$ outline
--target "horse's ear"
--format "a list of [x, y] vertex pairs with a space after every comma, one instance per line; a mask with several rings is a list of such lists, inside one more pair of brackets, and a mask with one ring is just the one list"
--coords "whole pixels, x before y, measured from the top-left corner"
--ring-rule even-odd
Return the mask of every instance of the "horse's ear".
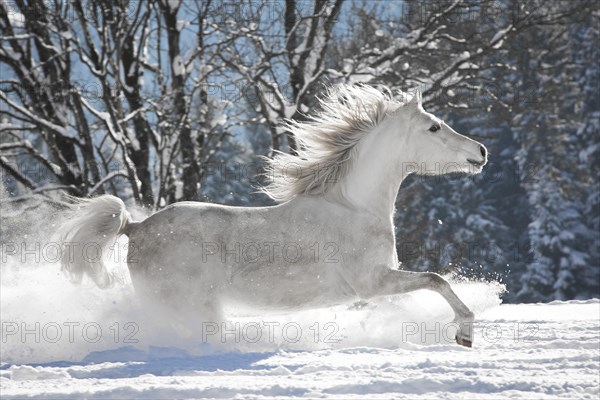
[[422, 96], [421, 92], [419, 88], [417, 88], [414, 95], [408, 104], [412, 107], [415, 108], [421, 108], [422, 106]]

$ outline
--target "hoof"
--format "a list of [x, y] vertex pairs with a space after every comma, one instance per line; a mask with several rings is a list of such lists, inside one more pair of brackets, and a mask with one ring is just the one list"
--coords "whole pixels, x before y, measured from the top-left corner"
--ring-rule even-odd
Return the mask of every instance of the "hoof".
[[471, 311], [468, 314], [462, 317], [460, 321], [457, 321], [459, 328], [456, 334], [455, 340], [459, 345], [471, 348], [472, 346], [474, 335], [473, 327], [474, 315]]
[[457, 335], [456, 338], [456, 342], [460, 345], [470, 348], [472, 347], [472, 340], [462, 337], [461, 337]]

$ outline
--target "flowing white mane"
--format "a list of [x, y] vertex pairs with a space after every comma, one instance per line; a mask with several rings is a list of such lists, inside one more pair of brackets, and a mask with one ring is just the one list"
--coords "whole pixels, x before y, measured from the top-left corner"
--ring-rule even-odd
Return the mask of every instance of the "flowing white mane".
[[368, 86], [341, 85], [328, 88], [324, 97], [318, 99], [321, 107], [320, 111], [301, 122], [293, 120], [286, 121], [285, 127], [296, 139], [298, 146], [298, 155], [279, 152], [271, 159], [267, 159], [266, 174], [270, 182], [261, 190], [273, 199], [280, 202], [289, 200], [299, 195], [324, 195], [345, 177], [356, 154], [355, 149], [361, 138], [384, 120], [389, 113], [398, 109], [404, 104], [394, 99], [389, 90], [383, 92]]

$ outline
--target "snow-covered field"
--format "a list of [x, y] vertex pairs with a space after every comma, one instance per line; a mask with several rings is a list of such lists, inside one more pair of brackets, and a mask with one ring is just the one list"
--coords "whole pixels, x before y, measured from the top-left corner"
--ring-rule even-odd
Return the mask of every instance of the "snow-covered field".
[[227, 326], [207, 325], [199, 339], [182, 338], [155, 315], [136, 308], [135, 303], [123, 287], [103, 291], [90, 287], [78, 288], [67, 284], [56, 267], [42, 269], [3, 270], [1, 299], [2, 337], [0, 378], [2, 399], [35, 397], [56, 399], [77, 398], [237, 398], [241, 399], [302, 398], [369, 399], [387, 398], [429, 399], [450, 398], [473, 399], [523, 398], [546, 399], [597, 399], [600, 392], [600, 301], [594, 300], [525, 305], [500, 305], [498, 284], [477, 282], [452, 284], [457, 292], [476, 313], [475, 342], [471, 350], [452, 343], [451, 311], [437, 295], [425, 291], [383, 299], [359, 308], [338, 307], [293, 313], [253, 316], [231, 312]]

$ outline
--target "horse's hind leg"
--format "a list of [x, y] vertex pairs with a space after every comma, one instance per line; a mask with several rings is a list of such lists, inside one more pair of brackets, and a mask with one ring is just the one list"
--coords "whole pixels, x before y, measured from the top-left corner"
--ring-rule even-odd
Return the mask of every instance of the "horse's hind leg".
[[460, 325], [456, 336], [456, 340], [458, 344], [468, 347], [472, 347], [473, 337], [473, 327], [474, 315], [471, 311], [458, 297], [451, 288], [449, 283], [438, 274], [426, 272], [425, 273], [393, 270], [385, 267], [381, 267], [374, 270], [375, 275], [372, 281], [372, 286], [369, 291], [370, 296], [399, 294], [424, 289], [435, 291], [441, 295], [449, 304], [454, 312], [455, 316], [454, 321]]

